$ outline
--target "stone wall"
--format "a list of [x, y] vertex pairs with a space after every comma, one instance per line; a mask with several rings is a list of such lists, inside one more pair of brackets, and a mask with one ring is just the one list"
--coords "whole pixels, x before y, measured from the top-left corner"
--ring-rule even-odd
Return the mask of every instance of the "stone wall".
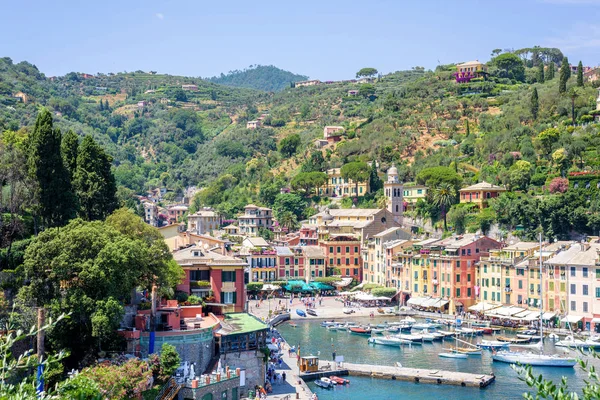
[[240, 395], [248, 393], [248, 390], [254, 390], [255, 386], [263, 386], [265, 382], [265, 369], [264, 354], [260, 351], [247, 351], [225, 354], [221, 355], [221, 364], [224, 369], [227, 365], [233, 370], [240, 367], [240, 370], [245, 371], [245, 386], [241, 388]]
[[[211, 328], [195, 331], [165, 332], [157, 333], [155, 339], [155, 352], [160, 353], [163, 343], [168, 343], [174, 346], [179, 354], [182, 362], [188, 361], [190, 363], [195, 363], [195, 370], [197, 375], [202, 374], [208, 366], [214, 354], [215, 343]], [[147, 357], [149, 334], [145, 331], [140, 341], [143, 357]]]
[[[178, 400], [203, 400], [208, 394], [212, 394], [212, 400], [237, 400], [241, 397], [240, 378], [236, 377], [231, 379], [212, 384], [196, 389], [192, 389], [189, 387], [185, 387], [180, 390], [178, 396]], [[226, 392], [226, 397], [224, 396], [223, 392]]]

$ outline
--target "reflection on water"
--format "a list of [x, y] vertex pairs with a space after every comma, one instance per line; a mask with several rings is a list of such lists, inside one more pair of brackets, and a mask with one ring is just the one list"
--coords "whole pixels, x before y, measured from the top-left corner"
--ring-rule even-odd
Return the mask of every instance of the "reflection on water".
[[[318, 321], [311, 322], [307, 321], [295, 321], [298, 328], [293, 328], [286, 323], [277, 328], [290, 345], [300, 346], [302, 355], [319, 355], [321, 359], [331, 360], [333, 352], [344, 357], [346, 362], [386, 365], [393, 365], [399, 361], [404, 367], [439, 369], [445, 370], [488, 374], [494, 372], [497, 381], [485, 389], [442, 386], [356, 377], [351, 377], [350, 387], [341, 387], [330, 390], [321, 389], [309, 382], [309, 386], [319, 395], [320, 400], [339, 399], [356, 400], [360, 399], [379, 400], [396, 398], [399, 394], [411, 399], [430, 398], [458, 399], [462, 400], [496, 398], [521, 398], [522, 393], [528, 389], [526, 385], [518, 379], [518, 375], [508, 364], [492, 362], [490, 351], [485, 351], [479, 356], [471, 356], [467, 359], [454, 359], [440, 358], [437, 354], [454, 345], [454, 341], [427, 343], [399, 348], [387, 346], [369, 345], [366, 337], [349, 333], [345, 331], [331, 331], [321, 327]], [[536, 368], [534, 372], [541, 373], [546, 378], [559, 383], [562, 376], [566, 376], [571, 389], [576, 390], [582, 387], [586, 373], [577, 366], [573, 368]], [[556, 347], [548, 339], [545, 344], [545, 352], [552, 353], [565, 351]], [[365, 323], [376, 321], [380, 323], [386, 319], [353, 319]], [[481, 338], [474, 338], [475, 342]]]

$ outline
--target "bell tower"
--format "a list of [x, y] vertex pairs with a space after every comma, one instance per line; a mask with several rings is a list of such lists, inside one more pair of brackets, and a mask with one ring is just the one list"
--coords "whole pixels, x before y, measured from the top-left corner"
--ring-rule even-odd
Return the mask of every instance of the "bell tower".
[[387, 199], [387, 210], [392, 214], [395, 221], [401, 225], [403, 224], [403, 184], [399, 181], [398, 171], [394, 164], [387, 172], [387, 179], [384, 185], [385, 194]]

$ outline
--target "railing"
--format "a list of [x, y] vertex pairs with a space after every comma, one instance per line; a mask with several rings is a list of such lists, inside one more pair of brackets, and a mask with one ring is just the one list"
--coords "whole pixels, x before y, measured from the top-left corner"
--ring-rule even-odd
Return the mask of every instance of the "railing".
[[170, 378], [168, 382], [164, 385], [158, 394], [155, 398], [155, 400], [172, 400], [176, 397], [178, 393], [182, 386], [176, 382], [174, 378]]

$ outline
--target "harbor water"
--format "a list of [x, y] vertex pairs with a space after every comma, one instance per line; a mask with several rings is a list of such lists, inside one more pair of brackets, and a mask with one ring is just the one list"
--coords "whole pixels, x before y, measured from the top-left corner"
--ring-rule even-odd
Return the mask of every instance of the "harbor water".
[[[329, 330], [320, 326], [320, 321], [296, 320], [297, 328], [285, 323], [276, 328], [291, 346], [300, 346], [301, 355], [317, 355], [323, 360], [332, 360], [334, 351], [338, 357], [343, 355], [345, 362], [394, 366], [397, 361], [405, 367], [466, 372], [481, 374], [495, 373], [496, 381], [485, 389], [441, 385], [421, 384], [356, 376], [350, 377], [351, 383], [348, 387], [337, 387], [332, 390], [328, 390], [317, 387], [314, 383], [308, 382], [309, 387], [318, 394], [320, 400], [356, 400], [360, 399], [379, 400], [396, 399], [400, 396], [412, 399], [427, 399], [432, 398], [465, 400], [476, 399], [521, 399], [523, 393], [530, 390], [509, 364], [493, 362], [491, 352], [484, 350], [481, 355], [460, 359], [440, 358], [437, 354], [454, 346], [454, 339], [401, 347], [396, 347], [368, 344], [368, 337], [337, 330]], [[534, 368], [534, 372], [554, 381], [558, 386], [563, 375], [567, 378], [570, 390], [580, 391], [588, 374], [577, 365], [575, 368]], [[556, 347], [547, 338], [543, 349], [548, 353], [563, 353], [568, 350]], [[367, 319], [347, 319], [363, 323], [382, 323], [390, 318]], [[461, 339], [477, 343], [483, 337]], [[580, 357], [579, 352], [571, 351], [569, 356]], [[493, 339], [491, 335], [484, 335], [483, 339]], [[597, 360], [591, 363], [598, 368]], [[533, 349], [523, 349], [523, 351], [533, 351]]]

